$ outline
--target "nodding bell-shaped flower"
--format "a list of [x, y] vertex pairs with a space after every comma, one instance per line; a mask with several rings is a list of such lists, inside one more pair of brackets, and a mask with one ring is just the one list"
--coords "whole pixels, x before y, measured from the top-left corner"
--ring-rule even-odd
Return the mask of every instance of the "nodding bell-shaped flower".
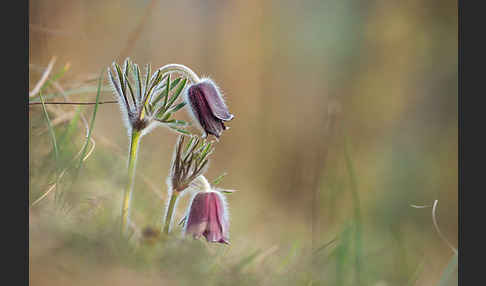
[[186, 102], [189, 103], [191, 113], [204, 131], [203, 137], [207, 137], [207, 134], [211, 134], [219, 138], [224, 130], [228, 129], [224, 124], [224, 122], [233, 119], [234, 115], [230, 113], [216, 84], [211, 80], [206, 78], [190, 86], [185, 94], [186, 96]]
[[229, 220], [227, 207], [224, 195], [219, 191], [212, 189], [207, 181], [202, 175], [197, 178], [204, 184], [203, 190], [198, 192], [193, 196], [189, 206], [184, 227], [184, 235], [192, 235], [195, 239], [204, 236], [208, 242], [213, 242], [229, 244]]

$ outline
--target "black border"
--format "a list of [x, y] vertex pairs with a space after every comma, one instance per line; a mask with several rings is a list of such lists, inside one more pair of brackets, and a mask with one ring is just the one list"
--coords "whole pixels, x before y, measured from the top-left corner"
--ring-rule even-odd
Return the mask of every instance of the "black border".
[[28, 29], [29, 13], [29, 0], [13, 1], [4, 6], [4, 17], [1, 17], [2, 37], [2, 113], [2, 146], [3, 178], [1, 191], [2, 195], [0, 213], [1, 220], [2, 260], [4, 261], [2, 275], [3, 284], [20, 285], [29, 285], [29, 260], [28, 251], [29, 247], [28, 234], [29, 225], [28, 192], [29, 178], [28, 141], [29, 135], [28, 118], [29, 64], [29, 33]]
[[[479, 196], [484, 190], [484, 181], [485, 173], [484, 169], [486, 140], [482, 138], [484, 134], [484, 105], [478, 101], [484, 98], [484, 81], [485, 59], [482, 55], [486, 49], [484, 42], [484, 9], [479, 5], [481, 1], [458, 1], [458, 26], [459, 94], [458, 100], [459, 114], [459, 156], [458, 161], [459, 195], [458, 199], [459, 203], [459, 267], [458, 271], [459, 279], [459, 285], [484, 285], [483, 267], [484, 263], [483, 251], [478, 250], [483, 245], [485, 240], [482, 232], [485, 203]], [[475, 253], [478, 257], [473, 257]]]

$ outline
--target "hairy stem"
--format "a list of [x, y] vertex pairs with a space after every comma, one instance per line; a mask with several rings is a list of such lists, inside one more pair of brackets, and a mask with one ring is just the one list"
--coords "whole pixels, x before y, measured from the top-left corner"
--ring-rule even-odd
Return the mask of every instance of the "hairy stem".
[[168, 72], [179, 72], [183, 74], [194, 83], [196, 83], [200, 81], [200, 80], [196, 73], [189, 68], [183, 65], [177, 64], [167, 64], [159, 69], [162, 75]]
[[174, 210], [175, 210], [175, 203], [176, 203], [179, 192], [173, 190], [171, 195], [167, 211], [165, 219], [165, 223], [163, 231], [166, 234], [168, 234], [171, 223], [172, 218]]
[[128, 167], [128, 181], [124, 193], [121, 213], [122, 221], [121, 228], [122, 232], [126, 232], [128, 230], [128, 226], [130, 211], [130, 207], [133, 190], [134, 182], [135, 178], [136, 164], [137, 157], [139, 144], [141, 135], [141, 131], [133, 130], [132, 133], [130, 147]]

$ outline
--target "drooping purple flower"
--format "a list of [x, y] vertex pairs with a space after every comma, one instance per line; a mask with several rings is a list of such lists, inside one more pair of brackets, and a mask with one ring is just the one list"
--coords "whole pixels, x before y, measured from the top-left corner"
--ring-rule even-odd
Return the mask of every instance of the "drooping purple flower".
[[229, 244], [229, 220], [224, 197], [220, 192], [214, 191], [208, 192], [198, 192], [193, 198], [190, 204], [184, 231], [186, 235], [192, 235], [195, 239], [204, 236], [208, 242], [215, 242]]
[[230, 113], [226, 105], [218, 88], [214, 82], [209, 79], [204, 79], [199, 82], [190, 86], [187, 90], [186, 96], [186, 100], [189, 104], [191, 112], [201, 127], [204, 131], [204, 135], [211, 134], [219, 138], [221, 135], [222, 131], [228, 129], [223, 123], [232, 119], [234, 115]]

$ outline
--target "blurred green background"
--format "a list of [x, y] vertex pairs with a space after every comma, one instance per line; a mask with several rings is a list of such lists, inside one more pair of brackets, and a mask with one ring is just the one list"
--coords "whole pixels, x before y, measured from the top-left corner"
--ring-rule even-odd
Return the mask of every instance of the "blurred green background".
[[[251, 285], [457, 285], [457, 272], [448, 275], [447, 265], [454, 262], [453, 253], [434, 228], [431, 208], [414, 208], [409, 205], [431, 205], [437, 200], [436, 218], [441, 231], [455, 248], [458, 243], [458, 78], [457, 1], [420, 0], [356, 1], [233, 1], [37, 0], [29, 2], [29, 91], [34, 88], [52, 57], [57, 57], [48, 85], [42, 91], [47, 101], [95, 101], [97, 77], [102, 70], [105, 80], [101, 100], [114, 100], [106, 79], [106, 68], [115, 60], [120, 63], [127, 56], [140, 65], [151, 64], [155, 68], [170, 63], [185, 64], [201, 75], [211, 77], [223, 90], [229, 109], [235, 116], [217, 144], [206, 177], [211, 180], [226, 172], [220, 187], [239, 190], [228, 196], [231, 221], [231, 246], [211, 245], [196, 241], [179, 244], [177, 239], [136, 248], [116, 239], [114, 233], [124, 184], [129, 140], [117, 104], [99, 105], [93, 130], [95, 149], [84, 163], [75, 184], [73, 168], [67, 170], [55, 192], [65, 193], [61, 203], [55, 202], [53, 193], [30, 208], [29, 231], [30, 242], [29, 263], [31, 285]], [[61, 155], [56, 166], [51, 140], [42, 106], [29, 107], [29, 195], [31, 204], [48, 190], [59, 171], [66, 167], [84, 144], [85, 125], [81, 113], [89, 123], [93, 114], [93, 106], [51, 105], [47, 109]], [[138, 162], [132, 216], [136, 228], [160, 228], [166, 197], [166, 179], [177, 135], [167, 129], [158, 128], [142, 139]], [[178, 222], [188, 204], [186, 196], [180, 203], [176, 216]], [[185, 109], [175, 116], [180, 119], [189, 119]]]

